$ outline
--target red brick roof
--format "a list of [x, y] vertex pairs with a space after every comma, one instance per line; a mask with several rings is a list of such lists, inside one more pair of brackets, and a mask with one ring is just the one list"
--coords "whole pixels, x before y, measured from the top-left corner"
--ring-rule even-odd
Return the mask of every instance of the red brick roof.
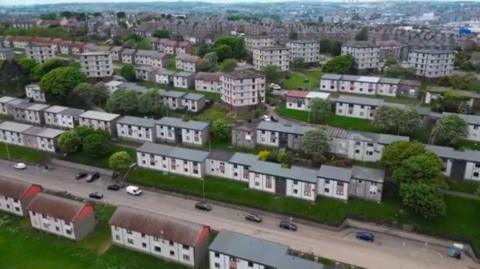
[[284, 94], [286, 98], [287, 97], [292, 97], [301, 98], [305, 98], [309, 93], [308, 91], [292, 90], [290, 90]]
[[85, 203], [64, 198], [44, 193], [40, 193], [34, 197], [27, 210], [46, 215], [67, 221], [74, 222], [83, 218], [90, 214], [93, 214], [93, 207], [90, 205]]

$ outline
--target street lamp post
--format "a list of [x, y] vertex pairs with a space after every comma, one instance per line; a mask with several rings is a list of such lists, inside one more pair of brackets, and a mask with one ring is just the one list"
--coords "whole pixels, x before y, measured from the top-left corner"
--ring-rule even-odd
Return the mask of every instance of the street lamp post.
[[8, 143], [4, 144], [6, 145], [6, 149], [7, 155], [8, 160], [11, 160], [11, 158], [9, 150], [9, 144]]

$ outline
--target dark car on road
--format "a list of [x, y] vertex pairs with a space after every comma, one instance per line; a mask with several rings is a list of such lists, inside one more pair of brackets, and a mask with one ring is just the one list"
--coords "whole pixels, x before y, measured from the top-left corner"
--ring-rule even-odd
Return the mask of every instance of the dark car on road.
[[94, 172], [94, 173], [89, 174], [87, 177], [86, 181], [88, 182], [92, 182], [99, 178], [100, 178], [100, 174], [98, 172]]
[[258, 215], [253, 213], [250, 213], [245, 216], [245, 219], [249, 221], [258, 223], [262, 222], [262, 218]]
[[208, 203], [204, 202], [199, 202], [195, 204], [195, 208], [200, 210], [207, 211], [211, 211], [212, 209], [212, 208]]
[[86, 177], [88, 174], [89, 173], [81, 172], [79, 173], [75, 176], [75, 179], [79, 180]]
[[373, 242], [375, 237], [373, 233], [369, 232], [361, 231], [362, 232], [357, 232], [355, 235], [356, 238], [360, 240], [368, 241], [369, 242]]
[[118, 184], [112, 184], [108, 186], [107, 189], [112, 191], [116, 191], [120, 190], [121, 186]]
[[297, 225], [294, 223], [290, 221], [284, 220], [283, 220], [279, 223], [279, 227], [283, 229], [293, 231], [297, 231]]
[[98, 199], [98, 200], [103, 198], [103, 194], [98, 192], [93, 192], [89, 194], [89, 197], [93, 199]]

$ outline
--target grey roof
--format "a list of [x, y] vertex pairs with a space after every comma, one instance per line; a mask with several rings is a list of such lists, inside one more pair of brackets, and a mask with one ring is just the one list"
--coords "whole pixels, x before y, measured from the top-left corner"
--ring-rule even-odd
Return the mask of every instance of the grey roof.
[[152, 71], [154, 68], [151, 66], [141, 65], [137, 65], [134, 67], [135, 71], [137, 70], [149, 72], [153, 72]]
[[297, 166], [293, 166], [289, 168], [282, 167], [282, 165], [277, 163], [262, 161], [257, 160], [248, 170], [258, 173], [284, 178], [297, 180], [304, 181], [317, 184], [317, 170]]
[[32, 125], [8, 121], [3, 121], [5, 122], [0, 123], [0, 130], [6, 130], [19, 133], [23, 132], [28, 129], [32, 127]]
[[352, 178], [354, 178], [362, 180], [372, 181], [380, 183], [383, 183], [384, 181], [385, 172], [383, 170], [364, 167], [357, 166], [353, 166], [352, 169]]
[[340, 137], [340, 138], [351, 139], [349, 140], [360, 141], [373, 142], [386, 145], [390, 144], [396, 141], [410, 141], [409, 137], [405, 136], [394, 135], [388, 134], [382, 134], [365, 132], [353, 131], [347, 131], [346, 135], [344, 137]]
[[135, 49], [123, 49], [121, 53], [122, 55], [126, 54], [133, 55], [135, 53]]
[[197, 121], [191, 120], [187, 120], [187, 121], [182, 119], [171, 117], [164, 117], [162, 118], [156, 122], [156, 124], [170, 126], [180, 128], [196, 130], [203, 130], [209, 126], [209, 122]]
[[323, 75], [322, 75], [321, 79], [335, 80], [339, 80], [343, 77], [342, 76], [341, 74], [335, 74], [327, 73]]
[[361, 97], [346, 95], [342, 95], [335, 99], [336, 102], [349, 103], [353, 104], [366, 105], [375, 106], [379, 107], [384, 105], [384, 101], [381, 99], [369, 98], [365, 97]]
[[476, 125], [480, 125], [480, 117], [479, 115], [475, 115], [461, 114], [444, 112], [443, 111], [442, 116], [455, 115], [456, 115], [464, 120], [467, 124]]
[[204, 98], [205, 96], [201, 94], [193, 93], [189, 93], [182, 97], [184, 99], [195, 100], [199, 100]]
[[318, 129], [317, 128], [309, 126], [293, 124], [288, 124], [276, 122], [272, 122], [262, 121], [257, 125], [257, 130], [265, 130], [294, 134], [298, 134], [302, 135], [309, 131], [314, 130]]
[[361, 76], [353, 75], [342, 75], [341, 80], [346, 81], [357, 81], [360, 77]]
[[0, 103], [8, 103], [15, 100], [22, 100], [22, 99], [14, 97], [6, 96], [2, 96], [4, 97], [0, 97]]
[[13, 105], [15, 108], [27, 110], [36, 111], [41, 111], [49, 107], [49, 105], [37, 103], [23, 102]]
[[264, 78], [264, 76], [261, 72], [253, 70], [254, 69], [245, 69], [241, 70], [235, 70], [227, 73], [223, 73], [222, 77], [223, 76], [226, 76], [231, 78], [234, 79], [243, 79], [260, 78]]
[[60, 135], [65, 132], [62, 130], [49, 128], [35, 127], [31, 127], [23, 132], [24, 134], [29, 135], [42, 137], [47, 138], [54, 138]]
[[119, 117], [121, 115], [117, 114], [109, 113], [105, 112], [101, 112], [92, 110], [89, 110], [85, 112], [81, 114], [80, 113], [80, 117], [92, 119], [107, 121], [111, 121]]
[[84, 110], [82, 109], [70, 108], [66, 108], [68, 109], [62, 110], [60, 114], [72, 116], [78, 116], [84, 112]]
[[324, 267], [321, 264], [298, 257], [293, 256], [288, 254], [289, 246], [249, 236], [226, 230], [222, 230], [211, 244], [209, 249], [212, 251], [221, 253], [266, 266], [278, 269], [320, 269]]
[[135, 83], [129, 82], [123, 82], [117, 86], [119, 88], [117, 89], [122, 89], [126, 90], [133, 91], [140, 93], [143, 93], [148, 91], [148, 89], [146, 87], [139, 85]]
[[59, 113], [67, 109], [67, 107], [63, 106], [53, 105], [55, 106], [51, 106], [44, 111], [46, 112], [55, 113]]
[[183, 71], [179, 71], [179, 72], [174, 73], [174, 76], [185, 77], [194, 77], [195, 73]]
[[129, 116], [123, 116], [125, 117], [121, 117], [117, 122], [117, 124], [124, 124], [138, 126], [147, 127], [151, 127], [153, 128], [156, 122], [156, 120], [150, 118], [146, 118]]
[[320, 177], [328, 179], [338, 180], [346, 182], [349, 182], [351, 178], [352, 174], [352, 170], [351, 169], [338, 167], [327, 165], [322, 165], [318, 171], [318, 177]]
[[390, 84], [400, 84], [400, 82], [401, 80], [396, 78], [392, 78], [382, 77], [379, 82], [381, 83]]
[[229, 161], [234, 154], [234, 152], [224, 151], [217, 150], [213, 150], [209, 152], [208, 159], [223, 161]]
[[232, 157], [229, 162], [231, 163], [249, 166], [251, 166], [259, 161], [256, 155], [238, 152], [236, 152]]
[[369, 41], [348, 41], [341, 47], [348, 47], [363, 48], [374, 47], [378, 47], [380, 46], [376, 45]]
[[441, 158], [450, 159], [461, 160], [473, 162], [478, 163], [480, 162], [480, 151], [478, 151], [470, 150], [458, 151], [450, 147], [439, 146], [433, 145], [425, 145], [426, 149], [432, 152]]
[[433, 54], [452, 54], [455, 52], [452, 50], [446, 50], [428, 49], [416, 49], [418, 50], [413, 50], [410, 52], [415, 53]]
[[160, 53], [154, 50], [137, 50], [136, 55], [137, 56], [153, 57], [157, 57]]
[[156, 69], [158, 70], [154, 70], [155, 75], [156, 74], [165, 75], [174, 75], [176, 72], [172, 70], [164, 69]]
[[120, 52], [123, 48], [120, 46], [115, 46], [111, 48], [110, 51], [116, 52]]
[[195, 63], [201, 60], [202, 59], [198, 56], [187, 54], [178, 54], [175, 59], [178, 60], [185, 62], [188, 62]]
[[180, 98], [187, 94], [185, 92], [170, 90], [166, 90], [168, 91], [162, 91], [160, 95], [164, 97], [167, 97]]
[[160, 144], [156, 144], [147, 142], [138, 148], [137, 149], [138, 152], [142, 152], [175, 158], [184, 160], [188, 160], [198, 162], [203, 162], [208, 156], [210, 152], [195, 149], [191, 149]]

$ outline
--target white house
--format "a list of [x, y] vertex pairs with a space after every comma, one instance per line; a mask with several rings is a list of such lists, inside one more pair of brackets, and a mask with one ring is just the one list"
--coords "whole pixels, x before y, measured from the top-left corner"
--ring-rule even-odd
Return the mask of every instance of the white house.
[[116, 129], [116, 122], [121, 115], [117, 114], [89, 110], [79, 115], [79, 126], [86, 126], [94, 129], [98, 129], [103, 130], [111, 135], [116, 134], [115, 127]]
[[350, 181], [352, 172], [351, 169], [331, 166], [327, 165], [322, 165], [318, 171], [318, 175], [317, 176], [318, 180], [318, 184], [317, 189], [318, 195], [344, 200], [348, 200], [349, 186]]
[[188, 89], [193, 88], [195, 74], [190, 72], [181, 71], [179, 72], [174, 73], [173, 78], [173, 86], [179, 88]]
[[164, 69], [157, 69], [159, 70], [154, 70], [152, 73], [152, 80], [158, 84], [171, 85], [173, 86], [173, 77], [175, 73], [175, 71]]
[[168, 59], [168, 55], [157, 51], [151, 50], [137, 50], [134, 56], [134, 63], [137, 65], [142, 65], [149, 66], [157, 68], [164, 68], [167, 63]]
[[141, 141], [148, 142], [154, 142], [156, 138], [155, 125], [156, 121], [154, 119], [137, 117], [128, 116], [124, 116], [119, 119], [116, 123], [117, 137], [123, 140]]
[[384, 106], [384, 101], [380, 99], [369, 98], [363, 97], [359, 97], [346, 95], [342, 95], [334, 100], [332, 100], [335, 104], [335, 114], [340, 116], [344, 116], [356, 118], [367, 119], [373, 120], [375, 111], [379, 107]]
[[78, 241], [84, 239], [88, 234], [94, 230], [95, 224], [95, 217], [94, 210], [92, 205], [44, 193], [38, 193], [30, 203], [27, 208], [31, 226], [36, 229], [49, 233], [64, 237], [69, 239]]
[[11, 114], [10, 113], [9, 105], [14, 105], [23, 102], [23, 100], [19, 98], [7, 96], [2, 96], [4, 97], [0, 97], [0, 114], [5, 115]]
[[153, 75], [154, 68], [150, 66], [145, 66], [141, 65], [143, 66], [134, 66], [135, 76], [137, 80], [149, 81], [153, 79]]
[[41, 186], [36, 184], [28, 183], [24, 181], [10, 179], [6, 177], [0, 176], [0, 210], [14, 214], [20, 216], [26, 216], [26, 208], [36, 194], [40, 193], [43, 190]]
[[231, 163], [230, 160], [235, 153], [231, 152], [216, 150], [211, 150], [206, 161], [206, 175], [231, 179], [234, 179], [233, 174], [233, 168], [234, 164]]
[[206, 226], [152, 213], [141, 209], [119, 206], [116, 210], [109, 222], [112, 238], [112, 242], [116, 245], [160, 258], [194, 268], [198, 268], [206, 257], [208, 252], [210, 227]]
[[147, 142], [137, 149], [137, 165], [142, 168], [147, 168], [195, 178], [202, 178], [205, 174], [205, 161], [208, 156], [208, 152], [200, 150], [184, 148]]
[[72, 129], [79, 125], [79, 116], [85, 111], [81, 109], [71, 108], [62, 106], [58, 106], [54, 105], [44, 110], [45, 125], [56, 128], [67, 129]]
[[22, 103], [15, 104], [9, 103], [9, 107], [11, 115], [13, 116], [15, 120], [29, 123], [37, 125], [44, 125], [44, 110], [50, 106], [48, 105], [39, 103], [21, 102]]
[[200, 91], [219, 93], [221, 90], [220, 74], [216, 73], [215, 73], [200, 72], [196, 74], [195, 79], [195, 90]]
[[206, 103], [205, 97], [203, 94], [189, 93], [181, 97], [183, 107], [188, 111], [193, 112], [195, 113], [200, 111], [205, 107]]
[[33, 100], [33, 101], [40, 102], [46, 102], [45, 93], [40, 89], [39, 85], [35, 83], [36, 84], [29, 84], [25, 86], [25, 91], [26, 97]]
[[308, 260], [297, 256], [293, 256], [291, 251], [287, 245], [280, 244], [230, 231], [222, 229], [210, 246], [209, 253], [210, 269], [265, 269], [324, 269], [323, 265], [315, 261]]
[[186, 121], [178, 118], [168, 117], [164, 117], [155, 123], [156, 136], [159, 141], [173, 143], [179, 143], [200, 146], [204, 144], [208, 141], [209, 137], [209, 122], [196, 121], [192, 120]]
[[198, 56], [191, 55], [187, 54], [177, 54], [175, 58], [176, 69], [188, 72], [193, 72], [194, 74], [197, 70], [197, 65], [201, 62], [201, 58]]
[[297, 150], [302, 150], [303, 144], [303, 137], [307, 131], [317, 130], [314, 127], [296, 124], [273, 122], [262, 121], [257, 125], [256, 138], [257, 145], [273, 147], [283, 147], [292, 149]]
[[183, 106], [182, 97], [186, 95], [186, 93], [185, 92], [170, 90], [166, 90], [168, 91], [160, 91], [160, 95], [163, 102], [169, 109], [174, 110], [181, 109], [185, 108]]
[[436, 154], [439, 158], [444, 164], [444, 175], [450, 178], [457, 180], [467, 180], [480, 181], [480, 151], [470, 150], [457, 151], [453, 148], [440, 146], [430, 145], [426, 145], [426, 149]]
[[0, 140], [2, 143], [22, 146], [24, 145], [23, 132], [28, 129], [32, 127], [32, 125], [25, 124], [21, 123], [6, 121], [0, 123]]
[[135, 49], [123, 49], [120, 54], [121, 58], [121, 63], [126, 64], [133, 64], [134, 62]]
[[22, 132], [23, 138], [23, 146], [24, 146], [44, 151], [51, 152], [57, 152], [57, 140], [64, 131], [57, 129], [47, 128], [32, 126], [32, 127]]
[[312, 100], [317, 99], [328, 100], [330, 94], [325, 92], [312, 91], [290, 90], [284, 94], [286, 101], [286, 107], [289, 109], [308, 111], [311, 109]]

